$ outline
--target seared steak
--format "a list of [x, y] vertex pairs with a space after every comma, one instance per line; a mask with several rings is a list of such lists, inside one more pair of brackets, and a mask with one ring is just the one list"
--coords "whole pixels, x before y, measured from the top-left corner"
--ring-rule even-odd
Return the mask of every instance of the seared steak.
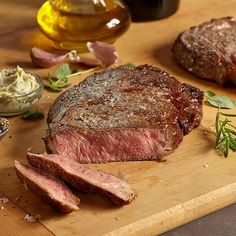
[[94, 163], [116, 161], [147, 160], [156, 160], [172, 152], [179, 144], [182, 140], [184, 134], [188, 134], [191, 130], [199, 125], [202, 117], [202, 107], [203, 93], [198, 89], [190, 85], [182, 84], [173, 77], [156, 67], [145, 65], [135, 67], [128, 67], [124, 66], [91, 75], [78, 85], [66, 91], [57, 98], [55, 102], [51, 107], [47, 119], [49, 128], [47, 137], [45, 139], [47, 150], [52, 153], [57, 153], [82, 163]]
[[222, 84], [229, 80], [236, 84], [236, 22], [233, 17], [225, 17], [216, 19], [203, 23], [198, 26], [192, 27], [188, 30], [180, 34], [176, 40], [173, 47], [173, 52], [178, 63], [190, 72], [199, 77], [215, 81], [220, 84]]
[[31, 165], [35, 167], [43, 170], [65, 181], [77, 189], [84, 192], [95, 192], [107, 197], [114, 203], [117, 205], [122, 205], [130, 203], [135, 197], [134, 192], [130, 188], [126, 181], [121, 179], [116, 176], [100, 171], [93, 170], [87, 167], [65, 157], [59, 154], [54, 154], [48, 155], [27, 153], [27, 157], [28, 161]]
[[62, 181], [40, 170], [27, 166], [21, 164], [17, 161], [15, 161], [15, 169], [18, 176], [23, 183], [37, 195], [47, 202], [52, 205], [58, 210], [64, 213], [67, 213], [79, 209], [77, 205], [79, 204], [79, 200]]

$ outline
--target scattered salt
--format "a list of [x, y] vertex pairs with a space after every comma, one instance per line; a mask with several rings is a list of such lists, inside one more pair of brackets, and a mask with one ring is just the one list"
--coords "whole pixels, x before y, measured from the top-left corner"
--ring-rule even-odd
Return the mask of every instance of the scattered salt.
[[23, 183], [24, 188], [27, 190], [29, 190], [27, 184], [25, 183]]
[[16, 197], [16, 201], [19, 202], [22, 198], [24, 196], [20, 195], [19, 197]]
[[35, 217], [31, 215], [26, 214], [24, 218], [25, 221], [32, 223], [36, 221]]
[[26, 214], [24, 218], [24, 220], [31, 223], [35, 222], [35, 221], [40, 219], [42, 217], [38, 214], [32, 215]]
[[27, 152], [30, 152], [32, 149], [32, 147], [29, 147], [27, 150]]
[[3, 205], [0, 209], [3, 210], [4, 209]]
[[5, 203], [9, 202], [9, 199], [5, 197], [1, 197], [3, 198], [0, 198], [3, 204], [7, 204]]
[[204, 164], [203, 166], [204, 168], [208, 168], [208, 164]]

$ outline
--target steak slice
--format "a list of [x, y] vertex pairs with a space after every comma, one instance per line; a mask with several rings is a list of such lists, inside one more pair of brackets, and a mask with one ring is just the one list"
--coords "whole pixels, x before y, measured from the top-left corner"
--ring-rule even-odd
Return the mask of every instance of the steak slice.
[[220, 84], [223, 84], [227, 81], [231, 81], [236, 85], [236, 20], [232, 17], [224, 17], [217, 19], [213, 19], [198, 26], [192, 27], [188, 30], [180, 34], [173, 45], [173, 52], [177, 62], [190, 72], [201, 78], [213, 80]]
[[129, 204], [135, 197], [134, 192], [130, 188], [126, 181], [121, 179], [116, 176], [100, 171], [90, 169], [90, 168], [80, 164], [63, 156], [58, 154], [54, 154], [48, 155], [28, 153], [27, 156], [28, 161], [31, 165], [35, 167], [43, 170], [65, 181], [77, 189], [84, 192], [95, 192], [100, 194], [110, 199], [114, 204], [119, 205]]
[[123, 66], [97, 73], [88, 77], [78, 85], [66, 91], [58, 97], [50, 109], [47, 120], [49, 129], [45, 142], [48, 151], [52, 153], [58, 153], [81, 163], [97, 163], [114, 161], [149, 160], [156, 160], [171, 153], [179, 144], [182, 140], [183, 136], [199, 125], [202, 117], [202, 109], [203, 93], [198, 89], [190, 85], [182, 84], [170, 75], [156, 67], [145, 65], [135, 67], [129, 67]]
[[68, 213], [74, 210], [79, 210], [78, 205], [80, 201], [79, 200], [62, 181], [50, 175], [45, 172], [39, 170], [32, 167], [26, 166], [15, 160], [14, 164], [16, 173], [21, 181], [30, 189], [37, 195], [39, 196], [45, 201], [53, 206], [59, 211], [64, 213]]

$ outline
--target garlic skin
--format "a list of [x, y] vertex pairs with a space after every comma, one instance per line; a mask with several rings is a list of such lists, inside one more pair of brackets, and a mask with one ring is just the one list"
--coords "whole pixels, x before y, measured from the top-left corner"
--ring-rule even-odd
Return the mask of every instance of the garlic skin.
[[87, 47], [90, 52], [96, 57], [96, 59], [100, 61], [101, 65], [105, 67], [113, 64], [117, 62], [118, 58], [118, 54], [116, 50], [113, 46], [109, 44], [104, 42], [97, 41], [95, 42], [87, 42]]
[[83, 65], [88, 67], [92, 67], [99, 66], [101, 65], [100, 61], [99, 61], [96, 59], [83, 57], [79, 56], [76, 50], [73, 50], [68, 53], [68, 57], [70, 62], [80, 64], [78, 65]]
[[44, 68], [48, 68], [61, 62], [67, 57], [68, 53], [62, 54], [55, 54], [47, 52], [39, 48], [35, 47], [32, 47], [30, 51], [30, 56], [33, 63], [38, 66]]

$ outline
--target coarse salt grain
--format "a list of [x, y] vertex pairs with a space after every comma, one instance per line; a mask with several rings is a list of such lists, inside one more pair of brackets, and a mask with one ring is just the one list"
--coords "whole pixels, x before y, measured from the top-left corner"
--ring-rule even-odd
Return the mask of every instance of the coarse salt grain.
[[204, 164], [203, 166], [204, 168], [208, 168], [208, 164]]
[[5, 197], [2, 197], [1, 200], [3, 204], [7, 204], [5, 203], [9, 202], [9, 199]]
[[37, 220], [40, 219], [40, 215], [39, 214], [33, 215], [26, 214], [24, 218], [24, 220], [28, 222], [33, 223]]
[[25, 183], [23, 183], [24, 188], [27, 190], [29, 190], [27, 184]]
[[25, 221], [32, 223], [36, 221], [35, 217], [31, 215], [27, 214], [26, 214], [24, 218]]

